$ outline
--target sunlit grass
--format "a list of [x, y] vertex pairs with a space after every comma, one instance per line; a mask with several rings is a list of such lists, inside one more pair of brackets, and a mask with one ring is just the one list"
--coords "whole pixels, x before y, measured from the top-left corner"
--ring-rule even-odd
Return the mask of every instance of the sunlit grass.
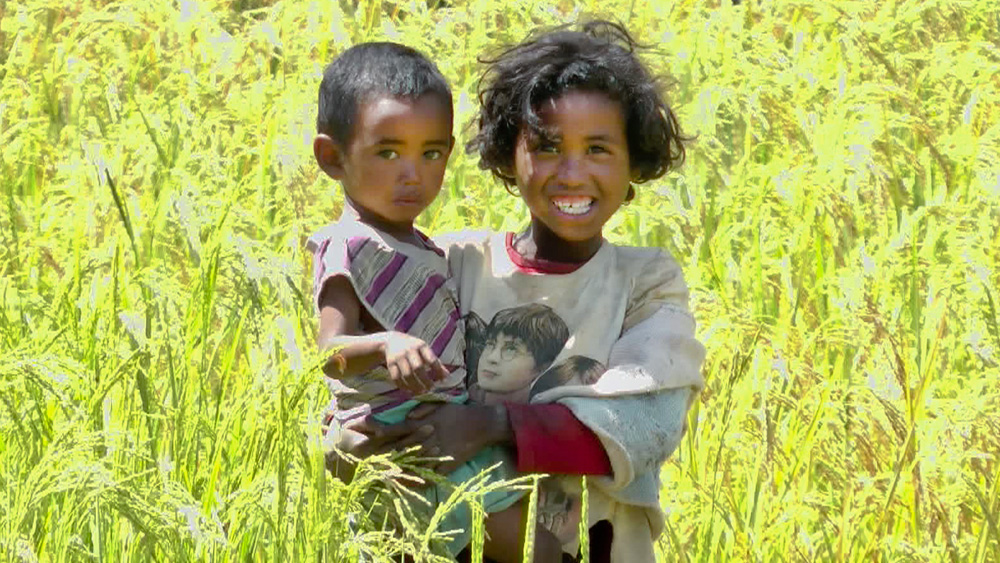
[[[614, 217], [608, 237], [618, 242], [668, 247], [684, 266], [707, 357], [709, 387], [692, 410], [687, 438], [661, 472], [668, 527], [659, 544], [666, 561], [1000, 561], [1000, 81], [1000, 8], [988, 1], [866, 2], [670, 2], [517, 2], [277, 2], [254, 0], [163, 3], [0, 1], [0, 545], [1, 558], [26, 561], [357, 560], [360, 553], [385, 561], [405, 550], [430, 558], [429, 537], [417, 524], [400, 538], [384, 533], [381, 512], [363, 510], [365, 494], [400, 499], [392, 464], [378, 459], [348, 488], [324, 470], [317, 424], [326, 391], [319, 380], [304, 238], [339, 213], [339, 193], [311, 162], [315, 97], [322, 66], [349, 43], [382, 37], [405, 42], [430, 53], [454, 84], [459, 126], [474, 115], [475, 57], [532, 29], [596, 12], [616, 16], [658, 51], [646, 60], [675, 79], [668, 92], [687, 133], [696, 134], [683, 169], [640, 188], [637, 200]], [[464, 228], [514, 229], [524, 224], [525, 209], [463, 154], [454, 154], [441, 198], [421, 220], [434, 233]]]

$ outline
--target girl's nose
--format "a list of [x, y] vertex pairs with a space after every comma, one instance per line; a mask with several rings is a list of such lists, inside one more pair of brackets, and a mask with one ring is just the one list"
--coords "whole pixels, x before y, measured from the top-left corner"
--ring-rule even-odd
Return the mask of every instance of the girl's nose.
[[582, 160], [573, 156], [565, 156], [560, 162], [557, 171], [557, 178], [561, 184], [568, 186], [575, 186], [583, 184], [585, 180], [584, 166]]

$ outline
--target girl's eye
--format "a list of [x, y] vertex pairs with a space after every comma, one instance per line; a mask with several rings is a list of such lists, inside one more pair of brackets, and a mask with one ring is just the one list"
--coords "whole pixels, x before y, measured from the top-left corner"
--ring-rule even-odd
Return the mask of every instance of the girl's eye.
[[385, 149], [378, 152], [377, 155], [382, 158], [388, 160], [393, 160], [399, 157], [399, 155], [397, 151], [390, 149]]
[[440, 160], [443, 156], [443, 152], [439, 150], [434, 149], [430, 150], [424, 152], [424, 157], [429, 160]]
[[559, 148], [557, 140], [544, 137], [537, 137], [532, 152], [550, 154], [555, 154], [559, 152]]
[[588, 153], [593, 154], [608, 153], [609, 152], [604, 146], [596, 145], [591, 145], [588, 149]]

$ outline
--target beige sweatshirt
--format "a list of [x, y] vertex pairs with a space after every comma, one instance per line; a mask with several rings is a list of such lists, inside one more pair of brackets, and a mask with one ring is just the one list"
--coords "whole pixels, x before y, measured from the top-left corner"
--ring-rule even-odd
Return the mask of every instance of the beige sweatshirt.
[[[605, 241], [595, 256], [574, 272], [563, 274], [532, 274], [518, 268], [503, 234], [461, 232], [436, 239], [446, 251], [467, 331], [466, 363], [472, 396], [483, 401], [561, 402], [600, 438], [612, 462], [613, 476], [590, 479], [589, 524], [608, 519], [614, 527], [613, 560], [622, 563], [654, 561], [653, 543], [663, 529], [663, 515], [659, 505], [659, 468], [671, 452], [683, 428], [683, 411], [703, 385], [701, 370], [705, 349], [694, 337], [695, 323], [688, 309], [688, 290], [677, 262], [661, 249], [616, 246]], [[546, 482], [540, 511], [545, 523], [564, 541], [564, 550], [576, 553], [579, 516], [579, 477], [557, 477]], [[680, 395], [683, 404], [671, 414], [664, 411], [666, 405]]]

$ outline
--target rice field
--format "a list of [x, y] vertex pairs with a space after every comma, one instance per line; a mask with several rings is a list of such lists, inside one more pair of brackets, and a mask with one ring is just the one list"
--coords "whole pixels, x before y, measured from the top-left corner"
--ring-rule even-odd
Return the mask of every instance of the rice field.
[[[397, 462], [375, 459], [349, 487], [324, 470], [317, 417], [327, 397], [319, 374], [305, 237], [340, 213], [340, 194], [312, 161], [316, 93], [324, 64], [347, 45], [374, 38], [401, 41], [431, 54], [455, 88], [459, 144], [475, 111], [476, 58], [535, 29], [592, 15], [616, 17], [651, 47], [644, 60], [671, 79], [666, 90], [686, 133], [693, 135], [684, 167], [638, 189], [637, 200], [614, 216], [606, 236], [617, 243], [667, 247], [683, 264], [706, 349], [708, 387], [691, 412], [689, 433], [662, 471], [662, 501], [668, 524], [657, 548], [663, 562], [890, 561], [1000, 562], [1000, 5], [990, 0], [783, 1], [630, 1], [342, 0], [335, 2], [272, 0], [137, 2], [0, 0], [0, 561], [397, 561], [404, 551], [431, 562], [426, 522], [407, 518], [403, 534], [387, 534], [379, 515], [363, 508], [365, 495], [399, 496]], [[526, 223], [525, 206], [477, 168], [475, 158], [455, 152], [441, 196], [420, 221], [431, 234], [469, 228], [518, 229]]]

